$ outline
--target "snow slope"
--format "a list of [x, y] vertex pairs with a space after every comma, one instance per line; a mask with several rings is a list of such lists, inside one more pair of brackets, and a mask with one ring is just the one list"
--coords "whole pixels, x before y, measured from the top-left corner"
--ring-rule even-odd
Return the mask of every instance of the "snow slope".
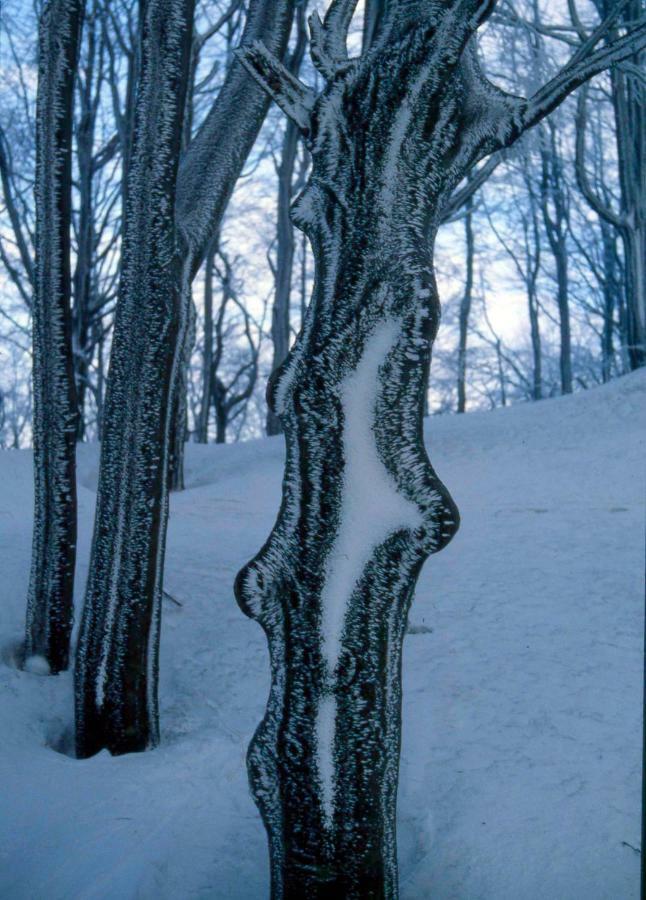
[[[644, 526], [645, 371], [587, 393], [496, 412], [429, 420], [427, 435], [431, 458], [462, 510], [462, 528], [451, 545], [427, 564], [419, 584], [404, 653], [404, 728], [398, 823], [402, 900], [631, 900], [638, 897]], [[77, 761], [53, 749], [65, 746], [73, 717], [70, 674], [49, 678], [16, 670], [11, 661], [22, 629], [29, 563], [32, 495], [30, 453], [0, 453], [0, 897], [7, 900], [182, 900], [187, 897], [248, 900], [268, 897], [266, 845], [263, 829], [247, 788], [244, 750], [265, 706], [269, 665], [262, 630], [238, 611], [230, 588], [235, 572], [263, 543], [278, 507], [283, 448], [280, 437], [227, 448], [189, 446], [187, 491], [173, 498], [165, 587], [183, 606], [164, 602], [161, 669], [162, 746], [153, 753]], [[98, 458], [95, 446], [80, 448], [80, 534], [77, 594], [80, 599], [86, 574]]]

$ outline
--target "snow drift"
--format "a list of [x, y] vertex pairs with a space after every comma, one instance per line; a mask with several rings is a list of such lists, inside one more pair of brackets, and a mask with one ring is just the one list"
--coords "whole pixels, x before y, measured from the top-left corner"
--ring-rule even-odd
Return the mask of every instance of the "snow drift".
[[[434, 463], [461, 508], [462, 528], [450, 546], [426, 565], [418, 586], [404, 651], [404, 722], [398, 818], [401, 893], [403, 900], [538, 900], [547, 896], [567, 900], [631, 900], [639, 895], [641, 720], [646, 373], [638, 372], [591, 392], [506, 410], [427, 420], [427, 439]], [[32, 511], [31, 453], [0, 453], [0, 727], [0, 896], [17, 900], [105, 900], [201, 898], [252, 900], [269, 896], [265, 833], [247, 787], [245, 747], [265, 707], [269, 664], [262, 630], [242, 615], [232, 597], [232, 579], [271, 528], [279, 500], [283, 447], [280, 437], [232, 447], [188, 447], [188, 491], [173, 497], [165, 587], [180, 604], [164, 601], [160, 688], [162, 746], [151, 753], [112, 758], [106, 752], [82, 762], [65, 755], [72, 723], [72, 681], [69, 673], [54, 678], [16, 669], [29, 571]], [[80, 533], [77, 599], [85, 583], [98, 459], [95, 445], [79, 448]]]

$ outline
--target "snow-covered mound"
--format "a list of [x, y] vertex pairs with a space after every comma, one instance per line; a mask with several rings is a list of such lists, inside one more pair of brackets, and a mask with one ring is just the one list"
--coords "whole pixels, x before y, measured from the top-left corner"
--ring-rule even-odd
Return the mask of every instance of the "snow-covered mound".
[[[404, 654], [404, 726], [398, 823], [402, 898], [444, 900], [629, 900], [638, 896], [639, 869], [645, 426], [646, 373], [642, 371], [585, 394], [503, 410], [427, 421], [430, 457], [462, 510], [462, 529], [449, 547], [427, 563], [419, 583]], [[266, 841], [246, 784], [245, 749], [265, 706], [269, 663], [261, 629], [239, 612], [230, 590], [235, 572], [263, 543], [278, 507], [283, 449], [281, 438], [228, 447], [188, 447], [188, 490], [173, 498], [165, 587], [180, 604], [165, 600], [161, 658], [162, 747], [148, 754], [77, 761], [63, 754], [73, 719], [71, 675], [52, 678], [14, 668], [22, 627], [29, 566], [32, 497], [30, 453], [0, 453], [0, 897], [10, 900], [184, 900], [262, 900], [268, 896]], [[80, 511], [78, 600], [86, 578], [98, 455], [96, 446], [83, 446], [79, 451]]]

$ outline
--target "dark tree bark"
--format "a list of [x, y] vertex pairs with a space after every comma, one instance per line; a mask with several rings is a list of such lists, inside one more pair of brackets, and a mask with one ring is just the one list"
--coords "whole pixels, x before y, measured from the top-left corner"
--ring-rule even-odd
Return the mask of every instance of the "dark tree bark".
[[[626, 270], [625, 289], [630, 364], [633, 369], [646, 364], [646, 93], [643, 77], [646, 54], [643, 47], [637, 47], [629, 60], [634, 70], [618, 68], [611, 72], [612, 94], [615, 115], [621, 198], [620, 231], [624, 246]], [[623, 10], [621, 18], [623, 26], [638, 21], [644, 14], [643, 0], [630, 0]], [[595, 0], [602, 14], [609, 15], [612, 11], [612, 0]]]
[[567, 243], [569, 227], [569, 201], [556, 139], [556, 126], [550, 122], [548, 130], [550, 138], [542, 142], [541, 151], [542, 172], [541, 193], [543, 218], [548, 239], [554, 260], [556, 277], [560, 340], [559, 349], [559, 358], [562, 394], [572, 393], [573, 388], [569, 294], [568, 253]]
[[183, 491], [185, 486], [184, 473], [185, 450], [188, 433], [188, 405], [187, 398], [190, 358], [195, 339], [196, 308], [190, 297], [189, 308], [189, 323], [185, 340], [182, 347], [182, 355], [178, 375], [177, 384], [173, 391], [173, 406], [171, 417], [168, 484], [171, 491]]
[[96, 120], [98, 104], [98, 91], [93, 95], [94, 80], [98, 54], [97, 45], [97, 25], [93, 15], [89, 12], [86, 16], [87, 47], [85, 65], [81, 65], [82, 76], [78, 80], [78, 94], [80, 110], [76, 128], [76, 153], [78, 172], [79, 209], [78, 214], [76, 264], [74, 274], [74, 290], [72, 318], [75, 380], [78, 412], [77, 440], [83, 440], [85, 429], [85, 400], [92, 349], [91, 344], [90, 318], [92, 302], [92, 277], [94, 249], [96, 241], [93, 204], [94, 146]]
[[75, 442], [77, 414], [73, 372], [70, 305], [71, 299], [70, 241], [71, 213], [71, 155], [73, 98], [83, 6], [81, 0], [50, 0], [43, 8], [39, 26], [36, 162], [36, 257], [33, 306], [33, 379], [34, 401], [33, 426], [35, 501], [31, 572], [27, 606], [25, 656], [45, 658], [52, 674], [67, 668], [73, 615], [73, 592], [77, 523], [76, 519]]
[[173, 213], [193, 12], [193, 0], [144, 0], [141, 10], [140, 63], [122, 245], [122, 268], [106, 404], [94, 539], [76, 662], [76, 748], [78, 757], [87, 757], [104, 748], [116, 753], [147, 749], [159, 741], [156, 686], [163, 561], [168, 505], [166, 484], [169, 422], [169, 392], [177, 362], [176, 341], [179, 324], [179, 285], [182, 260], [175, 230]]
[[294, 222], [309, 235], [315, 257], [316, 279], [304, 326], [284, 364], [271, 379], [267, 398], [283, 424], [287, 449], [282, 505], [272, 533], [257, 557], [237, 575], [236, 594], [242, 609], [262, 625], [269, 641], [272, 681], [266, 714], [248, 750], [251, 787], [268, 830], [273, 898], [393, 898], [397, 896], [395, 816], [401, 713], [401, 646], [416, 578], [427, 555], [443, 548], [458, 527], [457, 510], [427, 459], [422, 437], [422, 416], [430, 346], [439, 322], [439, 307], [430, 246], [455, 188], [481, 158], [508, 145], [557, 106], [568, 93], [610, 61], [589, 45], [529, 101], [511, 96], [489, 83], [480, 69], [472, 35], [494, 7], [492, 0], [455, 0], [391, 3], [371, 49], [358, 60], [347, 59], [346, 34], [355, 4], [352, 0], [333, 0], [324, 20], [311, 19], [312, 57], [327, 82], [320, 96], [301, 84], [260, 44], [243, 52], [246, 66], [308, 138], [314, 164], [307, 186], [293, 208]]
[[[181, 367], [190, 325], [191, 284], [210, 240], [217, 233], [236, 180], [263, 121], [269, 102], [260, 88], [249, 81], [240, 63], [233, 64], [211, 111], [186, 152], [175, 177], [181, 139], [191, 33], [184, 28], [190, 12], [188, 0], [145, 0], [142, 10], [136, 106], [125, 193], [126, 217], [123, 242], [122, 276], [104, 415], [104, 430], [92, 554], [76, 666], [77, 754], [86, 757], [106, 747], [112, 754], [143, 750], [158, 743], [159, 729], [157, 695], [160, 606], [168, 508], [168, 475], [174, 398], [181, 382]], [[242, 43], [261, 38], [282, 57], [286, 47], [294, 11], [294, 1], [252, 0]]]
[[[589, 184], [585, 168], [584, 153], [586, 118], [585, 95], [581, 96], [578, 106], [577, 125], [577, 178], [583, 194], [590, 205], [606, 223], [616, 228], [621, 237], [624, 249], [625, 325], [629, 365], [633, 369], [646, 365], [646, 175], [646, 92], [643, 81], [643, 72], [645, 55], [643, 46], [636, 45], [626, 67], [617, 67], [611, 71], [611, 85], [614, 114], [620, 193], [620, 207], [618, 211], [612, 210], [609, 203]], [[616, 39], [618, 25], [629, 25], [644, 16], [644, 0], [631, 0], [620, 5], [613, 0], [594, 0], [601, 15], [614, 15], [613, 26], [607, 33], [606, 39]]]
[[[275, 290], [272, 312], [271, 333], [273, 349], [272, 371], [277, 370], [284, 361], [288, 353], [290, 340], [290, 321], [292, 278], [295, 243], [290, 211], [293, 192], [294, 169], [299, 145], [299, 128], [289, 119], [285, 127], [278, 171], [278, 187], [276, 243]], [[296, 44], [287, 64], [288, 70], [296, 77], [299, 72], [307, 43], [304, 5], [300, 5], [297, 18], [298, 28]], [[278, 418], [269, 408], [267, 418], [267, 435], [281, 434], [282, 427]]]
[[196, 438], [198, 443], [208, 443], [208, 432], [209, 414], [211, 402], [211, 373], [213, 357], [213, 280], [215, 256], [217, 250], [218, 242], [217, 237], [207, 250], [205, 264], [204, 287], [204, 342], [202, 358], [202, 392], [198, 425]]
[[529, 215], [529, 222], [525, 217], [523, 224], [525, 251], [525, 276], [533, 363], [532, 370], [532, 399], [536, 401], [542, 399], [542, 346], [539, 317], [539, 307], [537, 283], [540, 269], [541, 255], [541, 245], [538, 219], [537, 206], [533, 190], [526, 174], [525, 181], [527, 186], [530, 206]]
[[466, 275], [464, 292], [461, 300], [459, 314], [458, 372], [457, 386], [458, 390], [458, 398], [457, 413], [464, 413], [466, 409], [466, 379], [467, 357], [467, 342], [470, 312], [472, 303], [473, 285], [474, 251], [473, 216], [473, 200], [471, 196], [466, 203], [465, 225]]

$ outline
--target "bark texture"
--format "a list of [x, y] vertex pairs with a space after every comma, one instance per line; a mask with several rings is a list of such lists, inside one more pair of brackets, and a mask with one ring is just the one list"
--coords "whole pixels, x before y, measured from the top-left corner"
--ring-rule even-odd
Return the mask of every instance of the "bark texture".
[[76, 549], [76, 519], [75, 442], [77, 416], [72, 357], [70, 241], [71, 213], [71, 156], [73, 95], [83, 8], [82, 0], [51, 0], [43, 7], [39, 27], [36, 157], [36, 257], [33, 305], [33, 376], [34, 398], [33, 429], [35, 496], [32, 558], [27, 607], [25, 657], [40, 656], [47, 660], [52, 674], [67, 668], [73, 615], [73, 587]]
[[307, 137], [313, 165], [308, 185], [293, 207], [293, 220], [311, 241], [316, 265], [315, 287], [302, 330], [282, 367], [271, 378], [267, 400], [284, 427], [287, 450], [282, 506], [268, 542], [235, 581], [240, 608], [261, 624], [268, 638], [272, 679], [267, 710], [248, 751], [251, 788], [268, 830], [273, 898], [395, 898], [397, 894], [395, 815], [401, 723], [401, 652], [408, 611], [417, 576], [426, 557], [446, 545], [459, 525], [456, 507], [431, 466], [423, 444], [422, 421], [430, 348], [439, 323], [439, 303], [432, 265], [432, 242], [454, 190], [479, 159], [508, 145], [548, 113], [602, 63], [594, 53], [583, 66], [580, 54], [530, 100], [510, 96], [487, 81], [479, 66], [472, 35], [496, 5], [490, 0], [412, 0], [388, 3], [365, 53], [358, 59], [347, 59], [346, 35], [356, 2], [333, 0], [323, 21], [311, 18], [312, 57], [326, 83], [316, 96], [259, 44], [244, 51], [245, 65]]
[[140, 64], [124, 226], [120, 294], [117, 309], [106, 403], [94, 540], [76, 662], [76, 755], [87, 757], [106, 747], [112, 754], [147, 749], [158, 742], [157, 683], [159, 628], [165, 534], [168, 511], [167, 461], [171, 406], [168, 399], [175, 369], [180, 361], [176, 350], [180, 311], [179, 294], [181, 259], [174, 223], [174, 200], [193, 12], [192, 0], [145, 0], [141, 11]]
[[[293, 264], [295, 245], [294, 233], [290, 213], [293, 190], [294, 169], [298, 151], [299, 131], [295, 123], [288, 119], [283, 138], [280, 163], [277, 169], [278, 186], [276, 239], [275, 291], [272, 311], [271, 334], [273, 349], [272, 371], [277, 370], [287, 357], [290, 341], [290, 322]], [[303, 6], [299, 9], [297, 42], [286, 66], [293, 75], [298, 75], [304, 54], [307, 38]], [[269, 409], [267, 419], [267, 435], [281, 434], [281, 425], [274, 413]]]
[[[137, 86], [131, 141], [125, 133], [128, 148], [122, 273], [104, 415], [104, 428], [93, 546], [76, 665], [76, 736], [78, 756], [89, 756], [105, 747], [113, 753], [145, 750], [159, 742], [157, 691], [160, 611], [168, 506], [168, 471], [172, 448], [174, 403], [182, 382], [182, 365], [190, 338], [191, 285], [209, 241], [216, 234], [238, 175], [262, 124], [269, 102], [261, 89], [247, 78], [239, 62], [232, 66], [214, 106], [178, 166], [188, 73], [192, 15], [190, 0], [143, 0]], [[262, 37], [281, 57], [287, 44], [294, 8], [294, 1], [251, 0], [243, 42]]]
[[473, 198], [470, 197], [465, 205], [466, 209], [465, 218], [465, 230], [466, 272], [464, 292], [461, 300], [459, 314], [458, 367], [457, 382], [457, 413], [465, 413], [467, 398], [466, 399], [467, 346], [469, 322], [473, 296], [474, 266], [473, 202]]

